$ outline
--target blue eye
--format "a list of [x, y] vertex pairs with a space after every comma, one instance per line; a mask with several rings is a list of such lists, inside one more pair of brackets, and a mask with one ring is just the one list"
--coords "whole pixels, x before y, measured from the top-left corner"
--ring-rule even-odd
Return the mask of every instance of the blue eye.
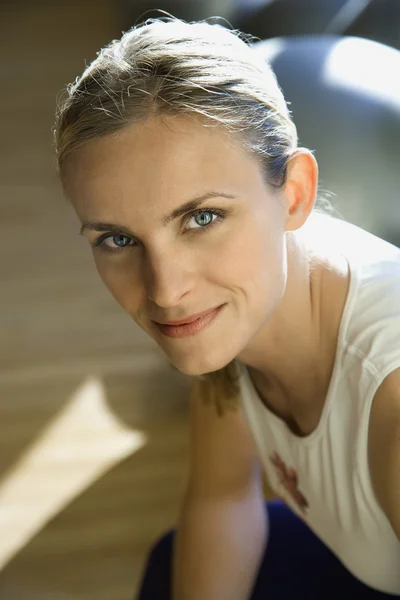
[[[100, 246], [101, 248], [111, 252], [123, 250], [125, 248], [129, 245], [129, 241], [133, 241], [127, 236], [119, 234], [115, 235], [111, 235], [107, 234], [106, 236], [102, 236], [92, 244], [96, 247]], [[115, 244], [115, 248], [106, 244], [106, 240], [111, 240]]]
[[[203, 229], [212, 225], [217, 221], [224, 216], [224, 211], [213, 209], [214, 210], [208, 209], [203, 209], [190, 214], [188, 220], [189, 221], [199, 216], [207, 215], [211, 215], [217, 217], [214, 221], [211, 221], [209, 217], [205, 219], [208, 222], [196, 223], [200, 227], [189, 228], [189, 230], [198, 229]], [[202, 220], [204, 221], [204, 217]]]

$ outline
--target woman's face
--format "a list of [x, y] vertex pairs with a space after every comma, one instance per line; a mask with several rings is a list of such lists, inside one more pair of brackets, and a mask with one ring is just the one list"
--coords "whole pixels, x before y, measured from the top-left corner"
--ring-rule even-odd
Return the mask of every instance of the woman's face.
[[[221, 369], [250, 345], [282, 299], [286, 282], [286, 250], [284, 228], [284, 210], [279, 195], [265, 186], [258, 161], [246, 153], [219, 129], [206, 128], [194, 120], [179, 116], [162, 120], [157, 117], [132, 125], [117, 133], [89, 143], [68, 161], [64, 181], [65, 189], [84, 228], [83, 233], [91, 245], [97, 270], [113, 296], [142, 329], [152, 337], [179, 370], [189, 375], [197, 375]], [[154, 323], [176, 321], [222, 305], [221, 309], [208, 326], [195, 334], [179, 337], [169, 337]], [[187, 212], [164, 223], [163, 218], [194, 198], [208, 194], [215, 195], [198, 204], [197, 215]]]

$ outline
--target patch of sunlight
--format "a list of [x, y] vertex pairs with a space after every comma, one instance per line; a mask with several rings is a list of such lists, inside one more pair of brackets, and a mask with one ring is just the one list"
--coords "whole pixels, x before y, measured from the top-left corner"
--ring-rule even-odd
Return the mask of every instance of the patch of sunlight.
[[79, 387], [66, 405], [55, 417], [13, 467], [9, 475], [0, 485], [0, 570], [24, 546], [56, 515], [81, 493], [113, 466], [145, 445], [147, 438], [144, 433], [126, 428], [110, 411], [105, 401], [105, 390], [100, 378], [90, 377]]
[[324, 65], [323, 78], [328, 86], [335, 86], [341, 89], [349, 89], [360, 94], [364, 94], [393, 106], [398, 110], [400, 106], [400, 89], [396, 75], [399, 69], [400, 59], [400, 52], [396, 49], [374, 41], [352, 37], [338, 40]]

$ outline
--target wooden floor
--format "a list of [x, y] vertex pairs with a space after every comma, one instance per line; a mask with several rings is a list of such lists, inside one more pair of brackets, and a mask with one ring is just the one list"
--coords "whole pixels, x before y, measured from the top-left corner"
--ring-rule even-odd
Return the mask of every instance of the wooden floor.
[[100, 47], [121, 33], [116, 13], [117, 2], [110, 0], [68, 0], [28, 2], [2, 2], [0, 21], [1, 134], [0, 187], [0, 282], [0, 441], [0, 600], [131, 600], [137, 589], [145, 554], [152, 541], [175, 522], [187, 467], [187, 378], [169, 368], [154, 343], [129, 319], [102, 284], [94, 268], [88, 243], [78, 236], [78, 222], [62, 196], [55, 170], [51, 130], [57, 93], [81, 72]]

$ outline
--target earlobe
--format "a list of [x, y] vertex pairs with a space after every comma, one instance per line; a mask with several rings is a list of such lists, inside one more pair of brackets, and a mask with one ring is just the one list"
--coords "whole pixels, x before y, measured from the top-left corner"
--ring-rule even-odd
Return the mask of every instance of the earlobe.
[[312, 211], [315, 203], [317, 191], [318, 179], [318, 166], [314, 157], [310, 151], [306, 149], [301, 148], [296, 150], [290, 159], [287, 168], [287, 177], [283, 192], [286, 199], [286, 219], [285, 230], [295, 230], [301, 227], [305, 223]]
[[304, 224], [307, 219], [308, 215], [304, 213], [298, 205], [293, 205], [289, 207], [286, 217], [285, 231], [293, 231], [298, 229]]

